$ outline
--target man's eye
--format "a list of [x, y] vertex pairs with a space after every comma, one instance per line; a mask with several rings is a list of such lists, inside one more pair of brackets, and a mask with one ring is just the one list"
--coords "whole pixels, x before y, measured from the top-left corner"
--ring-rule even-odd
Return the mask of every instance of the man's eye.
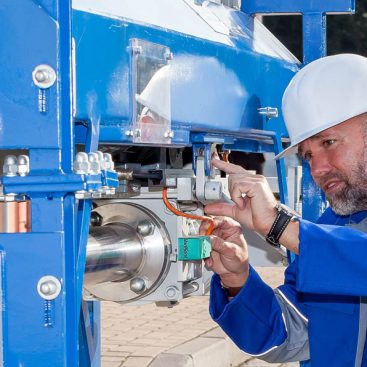
[[335, 139], [328, 139], [324, 141], [323, 140], [323, 145], [326, 147], [333, 145], [336, 141]]

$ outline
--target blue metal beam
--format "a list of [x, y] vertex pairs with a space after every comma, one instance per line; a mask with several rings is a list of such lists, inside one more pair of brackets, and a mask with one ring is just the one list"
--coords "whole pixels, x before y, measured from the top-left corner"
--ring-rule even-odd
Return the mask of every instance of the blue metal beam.
[[309, 13], [351, 13], [355, 11], [355, 7], [354, 0], [315, 0], [311, 1], [297, 0], [249, 0], [242, 2], [241, 9], [244, 12], [249, 14], [290, 13], [298, 13], [302, 14]]

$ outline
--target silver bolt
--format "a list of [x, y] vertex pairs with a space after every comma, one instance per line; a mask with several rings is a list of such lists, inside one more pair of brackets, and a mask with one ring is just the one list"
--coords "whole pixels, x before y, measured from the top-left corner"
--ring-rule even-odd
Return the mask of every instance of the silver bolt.
[[125, 133], [125, 135], [129, 137], [133, 137], [134, 135], [134, 134], [133, 130], [126, 130]]
[[136, 129], [135, 132], [135, 137], [140, 138], [141, 136], [141, 130], [140, 129]]
[[165, 292], [166, 297], [169, 299], [177, 299], [179, 294], [177, 287], [173, 286], [168, 286]]
[[277, 118], [278, 116], [278, 108], [272, 107], [265, 107], [263, 108], [258, 108], [258, 111], [260, 115], [262, 115], [266, 116], [267, 119]]
[[166, 51], [164, 57], [165, 55], [165, 59], [168, 60], [172, 60], [173, 58], [173, 53], [169, 51]]
[[39, 65], [33, 70], [32, 75], [33, 81], [35, 85], [42, 89], [46, 89], [49, 88], [55, 83], [56, 79], [56, 74], [53, 68], [48, 65], [42, 64], [43, 65]]
[[37, 286], [37, 290], [40, 296], [45, 299], [48, 300], [52, 300], [56, 298], [60, 293], [61, 289], [61, 284], [59, 280], [56, 277], [52, 276], [45, 276], [40, 279], [39, 280]]
[[26, 176], [29, 172], [29, 157], [26, 155], [21, 155], [17, 157], [18, 168], [18, 172], [20, 176]]
[[145, 237], [150, 235], [154, 233], [154, 231], [155, 227], [153, 223], [148, 220], [144, 220], [140, 222], [139, 222], [137, 226], [137, 232], [141, 235]]
[[165, 132], [164, 135], [165, 138], [173, 138], [174, 136], [174, 132], [170, 130], [169, 130]]
[[132, 48], [133, 53], [136, 54], [141, 54], [142, 50], [142, 47], [139, 45], [133, 45]]
[[146, 284], [144, 279], [139, 277], [135, 277], [137, 278], [133, 278], [130, 282], [130, 287], [131, 291], [132, 291], [139, 294], [140, 293], [142, 293], [146, 288]]
[[101, 170], [99, 158], [98, 154], [94, 152], [88, 154], [88, 159], [90, 166], [90, 173], [93, 174], [99, 174]]
[[18, 169], [17, 160], [16, 156], [12, 155], [9, 155], [5, 157], [3, 167], [3, 174], [8, 177], [13, 177], [17, 175]]

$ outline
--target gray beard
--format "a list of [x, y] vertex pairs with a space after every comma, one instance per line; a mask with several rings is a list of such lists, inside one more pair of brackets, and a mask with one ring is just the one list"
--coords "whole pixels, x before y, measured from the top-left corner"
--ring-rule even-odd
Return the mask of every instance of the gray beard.
[[367, 210], [367, 182], [366, 173], [364, 168], [360, 163], [353, 172], [353, 176], [359, 178], [359, 181], [353, 185], [349, 182], [345, 180], [346, 187], [339, 193], [327, 198], [329, 202], [331, 207], [336, 214], [346, 216], [360, 211]]

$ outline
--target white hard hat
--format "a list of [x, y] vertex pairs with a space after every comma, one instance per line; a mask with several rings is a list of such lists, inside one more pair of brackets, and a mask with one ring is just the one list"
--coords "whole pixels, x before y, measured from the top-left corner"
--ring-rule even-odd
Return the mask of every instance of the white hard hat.
[[137, 101], [143, 105], [167, 120], [171, 120], [171, 112], [170, 89], [170, 81], [171, 77], [170, 72], [170, 65], [166, 65], [162, 67], [154, 74], [141, 94], [136, 96]]
[[367, 99], [366, 95], [367, 85], [367, 58], [352, 54], [340, 54], [319, 59], [307, 65], [294, 76], [284, 93], [282, 103], [283, 116], [292, 145], [275, 157], [277, 159], [296, 152], [299, 143], [320, 132], [361, 114], [367, 112]]

